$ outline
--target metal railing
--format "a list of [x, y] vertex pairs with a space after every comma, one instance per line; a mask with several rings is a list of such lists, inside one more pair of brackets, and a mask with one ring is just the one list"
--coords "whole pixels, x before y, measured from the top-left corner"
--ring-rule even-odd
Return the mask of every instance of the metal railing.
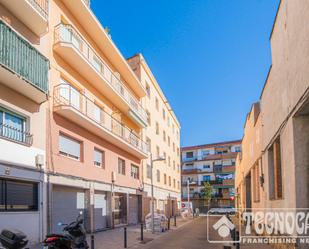
[[89, 7], [90, 7], [90, 0], [81, 0]]
[[14, 31], [2, 21], [0, 19], [0, 64], [4, 66], [18, 75], [35, 87], [46, 93], [48, 92], [48, 80], [49, 60], [46, 58], [29, 43], [21, 37]]
[[68, 84], [60, 84], [54, 87], [54, 106], [68, 106], [73, 108], [85, 116], [93, 121], [101, 127], [106, 130], [107, 130], [118, 137], [122, 140], [128, 143], [134, 147], [138, 150], [146, 154], [148, 152], [147, 148], [148, 148], [147, 144], [143, 141], [130, 129], [124, 125], [114, 118], [95, 103], [95, 102], [79, 92], [74, 88]]
[[26, 0], [45, 18], [47, 20], [48, 20], [49, 4], [49, 0]]
[[91, 47], [71, 25], [64, 24], [60, 23], [55, 28], [55, 43], [62, 42], [69, 43], [75, 47], [82, 55], [92, 66], [96, 71], [112, 88], [119, 95], [124, 99], [131, 109], [133, 111], [147, 124], [147, 116], [146, 112], [143, 108], [139, 102], [122, 82], [119, 78], [121, 76], [116, 75], [109, 67]]
[[33, 136], [29, 133], [18, 129], [2, 123], [0, 123], [0, 137], [6, 138], [6, 139], [14, 141], [25, 144], [29, 146], [32, 144], [32, 138]]

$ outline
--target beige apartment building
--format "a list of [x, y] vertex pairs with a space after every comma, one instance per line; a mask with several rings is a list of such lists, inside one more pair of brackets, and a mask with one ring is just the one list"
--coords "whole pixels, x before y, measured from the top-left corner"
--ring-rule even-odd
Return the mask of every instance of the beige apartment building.
[[46, 154], [45, 150], [46, 136], [45, 130], [47, 117], [46, 110], [49, 91], [49, 59], [48, 37], [45, 35], [48, 29], [48, 7], [45, 2], [1, 0], [0, 5], [0, 230], [7, 228], [17, 228], [23, 231], [27, 231], [29, 242], [39, 241], [43, 236], [44, 231], [43, 224], [46, 211], [45, 206], [46, 199], [43, 173], [46, 168]]
[[[181, 193], [180, 186], [180, 125], [175, 114], [150, 69], [145, 59], [140, 53], [128, 59], [129, 63], [146, 90], [147, 96], [143, 98], [142, 102], [147, 114], [147, 127], [144, 131], [143, 137], [147, 144], [151, 155], [148, 159], [143, 160], [143, 171], [142, 173], [144, 193], [144, 214], [147, 214], [150, 210], [151, 184], [151, 174], [153, 177], [155, 208], [158, 212], [162, 212], [169, 216], [177, 213], [181, 201], [180, 194]], [[165, 157], [165, 161], [158, 161], [153, 163], [153, 169], [151, 169], [151, 156], [153, 161], [161, 157]]]
[[[272, 54], [272, 63], [260, 99], [260, 112], [259, 117], [255, 118], [255, 110], [250, 113], [247, 121], [244, 135], [242, 159], [238, 160], [240, 170], [237, 174], [237, 182], [239, 190], [240, 201], [239, 205], [244, 209], [257, 205], [261, 207], [273, 209], [278, 208], [309, 208], [309, 167], [308, 147], [309, 119], [308, 113], [309, 107], [309, 41], [308, 37], [309, 31], [309, 26], [303, 24], [309, 22], [309, 2], [305, 0], [296, 1], [290, 0], [281, 0], [270, 39]], [[255, 143], [257, 136], [260, 143], [255, 145], [255, 150], [250, 158], [250, 145]], [[256, 126], [252, 127], [252, 122], [256, 119]], [[261, 130], [261, 134], [256, 135], [256, 130]], [[304, 243], [298, 248], [307, 248]], [[256, 190], [250, 186], [250, 177], [252, 186], [256, 186]], [[245, 190], [240, 189], [247, 186]], [[260, 179], [258, 184], [255, 182]]]
[[181, 183], [182, 187], [182, 202], [192, 202], [193, 208], [198, 208], [203, 212], [207, 212], [208, 204], [201, 194], [201, 192], [206, 182], [210, 184], [212, 188], [212, 195], [210, 204], [212, 207], [235, 206], [235, 164], [237, 155], [241, 150], [241, 140], [236, 140], [230, 141], [193, 146], [184, 147], [181, 149], [182, 159], [182, 171], [181, 169], [182, 179]]

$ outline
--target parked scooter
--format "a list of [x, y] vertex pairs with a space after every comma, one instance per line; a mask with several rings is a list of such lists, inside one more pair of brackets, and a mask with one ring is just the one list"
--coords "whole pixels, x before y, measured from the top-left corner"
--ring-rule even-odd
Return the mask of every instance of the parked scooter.
[[82, 211], [75, 221], [69, 224], [66, 224], [58, 223], [59, 226], [65, 226], [63, 229], [63, 234], [51, 234], [46, 236], [46, 238], [43, 242], [44, 249], [45, 248], [56, 249], [72, 249], [70, 248], [88, 249], [89, 247], [86, 238], [86, 231], [83, 224]]
[[1, 231], [0, 238], [0, 244], [6, 249], [21, 249], [25, 247], [27, 245], [28, 241], [27, 239], [26, 241], [26, 235], [21, 232], [15, 232], [5, 229]]

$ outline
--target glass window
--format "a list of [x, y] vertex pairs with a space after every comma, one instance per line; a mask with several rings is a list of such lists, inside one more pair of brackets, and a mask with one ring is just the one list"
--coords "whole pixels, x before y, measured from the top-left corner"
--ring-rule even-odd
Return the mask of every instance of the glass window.
[[38, 184], [29, 182], [10, 180], [0, 179], [0, 211], [19, 211], [38, 210]]
[[120, 158], [118, 158], [118, 173], [124, 175], [125, 175], [125, 160], [124, 160]]
[[164, 108], [163, 107], [162, 112], [163, 119], [164, 121], [166, 117], [166, 113]]
[[131, 177], [133, 177], [135, 179], [139, 179], [139, 167], [135, 165], [131, 164]]
[[159, 110], [159, 102], [157, 96], [155, 99], [155, 105], [157, 110]]
[[157, 170], [157, 182], [160, 182], [160, 170]]
[[72, 138], [70, 138], [62, 134], [60, 134], [59, 137], [59, 153], [61, 154], [75, 159], [80, 160], [81, 156], [81, 143], [78, 141]]
[[94, 151], [94, 164], [95, 166], [104, 168], [104, 152], [100, 150], [95, 148]]
[[193, 158], [193, 152], [186, 152], [186, 158]]
[[147, 178], [150, 179], [151, 179], [152, 172], [151, 171], [151, 165], [147, 164]]

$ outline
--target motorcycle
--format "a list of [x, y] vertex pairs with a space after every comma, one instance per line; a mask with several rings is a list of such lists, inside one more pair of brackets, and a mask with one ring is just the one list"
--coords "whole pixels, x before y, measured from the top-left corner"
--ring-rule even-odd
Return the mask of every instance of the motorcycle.
[[0, 238], [0, 242], [5, 249], [21, 249], [25, 247], [27, 245], [28, 241], [27, 239], [26, 241], [26, 235], [21, 232], [17, 231], [13, 231], [15, 232], [5, 229], [1, 231]]
[[44, 241], [43, 242], [43, 249], [69, 249], [73, 248], [84, 249], [88, 249], [89, 247], [86, 238], [86, 231], [83, 224], [82, 212], [81, 212], [75, 221], [69, 224], [66, 224], [58, 223], [59, 226], [64, 226], [63, 230], [63, 234], [53, 234], [47, 235]]

